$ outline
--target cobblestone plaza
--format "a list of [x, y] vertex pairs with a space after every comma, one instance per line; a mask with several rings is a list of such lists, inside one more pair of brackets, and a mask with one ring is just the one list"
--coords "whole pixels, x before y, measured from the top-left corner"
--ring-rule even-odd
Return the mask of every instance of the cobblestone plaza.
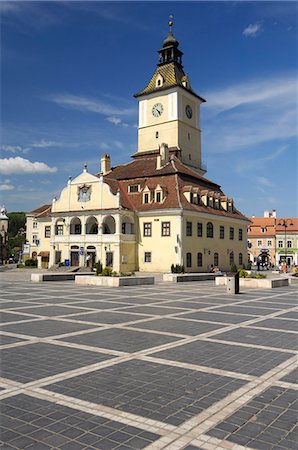
[[269, 290], [243, 290], [239, 295], [229, 296], [223, 287], [215, 287], [213, 282], [186, 283], [177, 285], [160, 283], [151, 286], [119, 288], [78, 287], [73, 282], [32, 284], [3, 277], [1, 303], [1, 437], [3, 449], [86, 449], [117, 450], [148, 449], [188, 450], [209, 449], [297, 449], [297, 435], [295, 428], [298, 407], [297, 392], [297, 289], [296, 285]]

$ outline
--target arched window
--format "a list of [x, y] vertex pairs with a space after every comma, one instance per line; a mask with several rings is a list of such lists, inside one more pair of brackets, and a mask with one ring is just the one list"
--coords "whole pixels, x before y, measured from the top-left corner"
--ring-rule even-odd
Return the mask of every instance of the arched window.
[[234, 252], [232, 251], [229, 256], [229, 259], [230, 265], [234, 264]]
[[80, 235], [82, 232], [81, 220], [77, 217], [76, 217], [72, 219], [70, 223], [70, 234]]
[[86, 234], [98, 234], [98, 223], [96, 218], [92, 216], [93, 217], [89, 217], [86, 222]]
[[208, 222], [207, 225], [207, 237], [209, 238], [213, 238], [213, 224], [210, 222]]
[[121, 230], [122, 234], [134, 234], [134, 225], [133, 220], [131, 217], [125, 216], [122, 220], [122, 228]]
[[102, 234], [115, 234], [116, 230], [116, 226], [114, 217], [110, 216], [106, 216], [104, 219], [102, 226], [103, 228]]
[[243, 254], [241, 253], [239, 253], [239, 265], [242, 265], [243, 263]]
[[198, 267], [202, 267], [203, 265], [203, 256], [201, 252], [197, 253], [197, 265]]
[[217, 252], [215, 253], [214, 254], [214, 266], [218, 266], [219, 264], [219, 256]]
[[188, 268], [192, 266], [192, 255], [189, 251], [186, 255], [186, 267], [188, 267]]

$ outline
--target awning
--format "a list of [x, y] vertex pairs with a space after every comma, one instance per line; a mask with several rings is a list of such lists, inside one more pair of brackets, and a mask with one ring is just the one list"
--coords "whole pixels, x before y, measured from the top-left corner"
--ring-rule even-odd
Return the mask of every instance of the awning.
[[38, 255], [38, 256], [45, 257], [49, 257], [50, 253], [49, 251], [41, 251]]

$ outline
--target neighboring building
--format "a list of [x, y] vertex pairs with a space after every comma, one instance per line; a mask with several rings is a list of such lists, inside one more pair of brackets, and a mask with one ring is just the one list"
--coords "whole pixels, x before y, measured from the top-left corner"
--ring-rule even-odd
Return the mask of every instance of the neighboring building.
[[287, 262], [287, 266], [291, 266], [298, 263], [298, 218], [277, 218], [275, 209], [271, 212], [265, 212], [263, 217], [252, 217], [250, 225], [248, 227], [248, 248], [249, 258], [251, 262], [256, 263], [259, 261], [263, 264], [279, 265], [284, 262]]
[[264, 217], [251, 217], [251, 222], [248, 228], [248, 246], [249, 260], [253, 263], [257, 263], [257, 261], [265, 265], [276, 265], [276, 212], [274, 209], [272, 213], [264, 212]]
[[8, 239], [8, 221], [9, 221], [5, 207], [3, 206], [0, 210], [0, 264], [2, 264], [7, 261], [9, 256]]
[[31, 253], [36, 252], [40, 266], [50, 266], [69, 260], [71, 265], [85, 265], [100, 260], [103, 265], [111, 266], [116, 272], [139, 271], [169, 271], [172, 264], [184, 265], [187, 272], [208, 271], [214, 264], [227, 271], [234, 262], [238, 267], [247, 263], [247, 227], [249, 220], [236, 209], [232, 198], [225, 195], [219, 185], [205, 178], [206, 168], [202, 162], [201, 151], [200, 106], [205, 100], [194, 92], [182, 66], [182, 53], [172, 31], [170, 23], [170, 32], [159, 53], [159, 63], [147, 86], [135, 95], [139, 103], [138, 150], [133, 156], [133, 161], [113, 168], [108, 154], [101, 157], [101, 173], [94, 175], [88, 173], [87, 165], [79, 176], [68, 181], [59, 198], [54, 200], [51, 206], [46, 205], [27, 215], [27, 238], [31, 246]]
[[283, 262], [286, 262], [288, 266], [298, 265], [298, 218], [281, 218], [277, 219], [276, 230], [276, 260], [278, 265]]

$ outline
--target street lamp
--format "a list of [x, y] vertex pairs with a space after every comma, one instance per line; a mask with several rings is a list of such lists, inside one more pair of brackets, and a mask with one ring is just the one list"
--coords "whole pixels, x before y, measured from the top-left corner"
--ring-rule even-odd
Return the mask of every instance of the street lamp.
[[281, 219], [279, 223], [278, 222], [278, 226], [284, 227], [285, 241], [285, 258], [286, 268], [287, 266], [287, 229], [289, 226], [293, 226], [291, 219]]

